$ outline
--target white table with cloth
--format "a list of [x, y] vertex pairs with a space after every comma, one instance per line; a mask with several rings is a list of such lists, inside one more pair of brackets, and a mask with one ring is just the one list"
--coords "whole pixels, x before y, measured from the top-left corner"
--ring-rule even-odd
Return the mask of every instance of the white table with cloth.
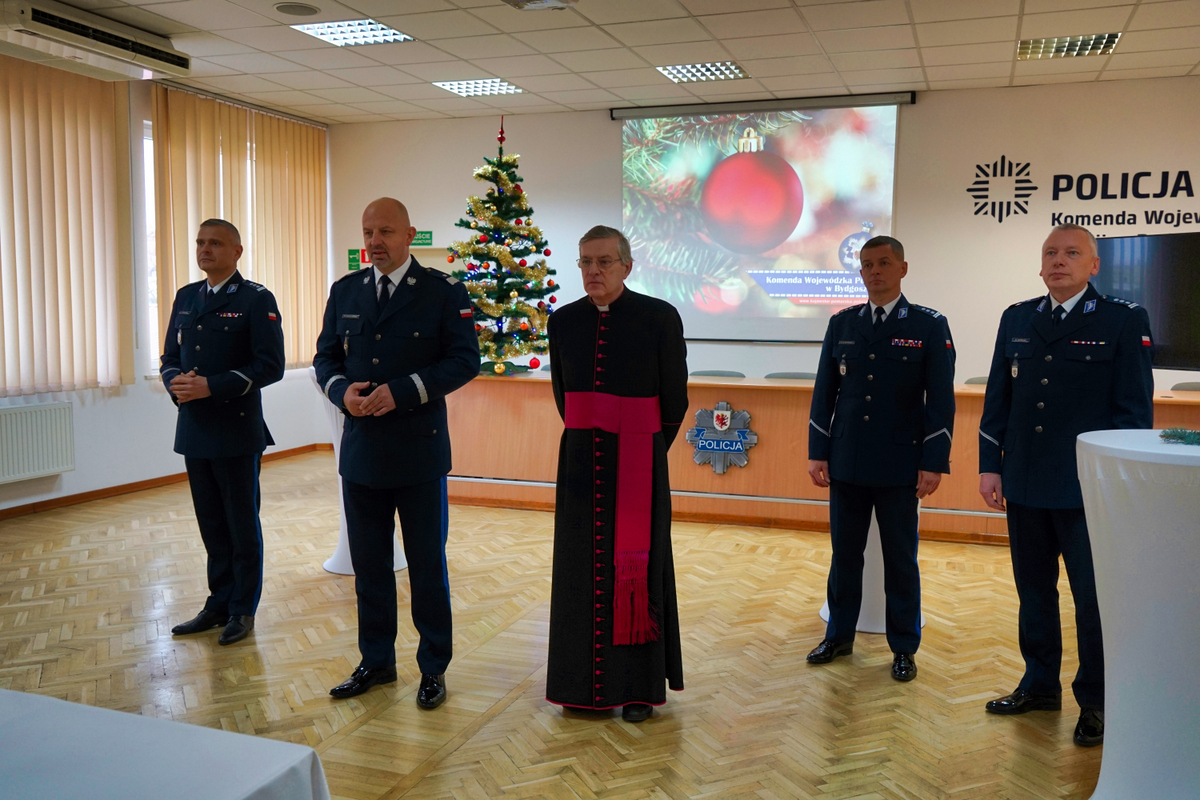
[[320, 759], [311, 747], [89, 706], [28, 693], [0, 690], [0, 795], [7, 800], [163, 800], [326, 800], [330, 797]]
[[1194, 800], [1200, 796], [1200, 503], [1200, 446], [1164, 443], [1153, 430], [1111, 430], [1081, 434], [1077, 441], [1078, 469], [1093, 554], [1105, 654], [1105, 741], [1098, 784], [1091, 800], [1150, 798], [1154, 800]]

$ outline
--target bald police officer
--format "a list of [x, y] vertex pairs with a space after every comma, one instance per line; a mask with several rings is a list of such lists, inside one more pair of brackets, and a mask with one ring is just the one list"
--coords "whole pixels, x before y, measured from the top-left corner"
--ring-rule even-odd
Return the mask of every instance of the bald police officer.
[[955, 354], [947, 319], [934, 309], [909, 304], [900, 289], [908, 268], [902, 244], [890, 236], [877, 236], [864, 243], [860, 253], [861, 273], [870, 302], [844, 309], [830, 320], [820, 358], [811, 409], [809, 436], [809, 475], [817, 487], [830, 487], [830, 521], [833, 556], [826, 590], [830, 614], [825, 639], [806, 657], [810, 663], [823, 664], [852, 652], [862, 595], [862, 570], [872, 511], [878, 519], [885, 571], [886, 636], [894, 657], [891, 674], [896, 680], [911, 681], [916, 675], [915, 653], [920, 643], [920, 579], [917, 561], [918, 539], [918, 500], [935, 492], [943, 474], [948, 473], [955, 407], [953, 384]]
[[1148, 313], [1135, 303], [1099, 294], [1089, 281], [1101, 267], [1093, 234], [1078, 225], [1055, 226], [1043, 245], [1040, 274], [1050, 293], [1011, 305], [1002, 315], [990, 370], [980, 428], [980, 492], [989, 507], [1006, 512], [1014, 576], [1019, 596], [1019, 643], [1026, 667], [1016, 691], [986, 703], [987, 712], [1008, 715], [1061, 708], [1062, 642], [1057, 591], [1059, 554], [1065, 563], [1076, 608], [1079, 667], [1072, 688], [1081, 710], [1073, 741], [1084, 747], [1103, 742], [1104, 679], [1101, 628], [1090, 545], [1076, 463], [1076, 438], [1081, 432], [1153, 426], [1151, 343]]
[[285, 358], [281, 319], [274, 296], [263, 285], [243, 279], [236, 265], [243, 251], [238, 228], [223, 219], [208, 219], [199, 226], [195, 257], [206, 278], [177, 291], [166, 333], [160, 375], [178, 409], [175, 452], [183, 454], [201, 536], [206, 548], [209, 597], [198, 616], [173, 628], [173, 635], [188, 635], [223, 626], [218, 642], [227, 645], [245, 638], [254, 627], [254, 617], [262, 590], [263, 546], [260, 519], [259, 469], [262, 451], [274, 443], [262, 415], [261, 388], [283, 378]]
[[398, 510], [411, 590], [411, 614], [420, 639], [416, 657], [423, 678], [416, 699], [420, 708], [435, 709], [446, 697], [444, 673], [452, 654], [452, 621], [445, 548], [449, 522], [445, 477], [452, 467], [445, 396], [478, 375], [480, 360], [471, 304], [465, 286], [445, 273], [422, 267], [408, 251], [416, 233], [404, 204], [388, 197], [370, 203], [362, 216], [364, 244], [371, 257], [372, 269], [348, 274], [332, 286], [314, 361], [318, 380], [328, 398], [346, 414], [340, 461], [350, 549], [358, 596], [360, 665], [347, 680], [329, 692], [336, 698], [347, 698], [396, 680], [397, 593], [393, 564], [394, 517]]

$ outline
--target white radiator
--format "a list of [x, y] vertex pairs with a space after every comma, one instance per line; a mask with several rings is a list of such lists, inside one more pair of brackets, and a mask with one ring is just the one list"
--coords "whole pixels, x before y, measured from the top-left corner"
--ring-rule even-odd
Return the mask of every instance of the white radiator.
[[0, 483], [7, 483], [74, 470], [73, 426], [72, 405], [68, 402], [0, 408]]

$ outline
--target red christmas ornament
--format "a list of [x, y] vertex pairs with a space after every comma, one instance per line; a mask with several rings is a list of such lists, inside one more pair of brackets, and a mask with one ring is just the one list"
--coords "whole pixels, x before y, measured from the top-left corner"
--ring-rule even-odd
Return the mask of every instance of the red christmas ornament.
[[455, 259], [456, 258], [452, 255], [448, 255], [450, 256], [447, 256], [447, 262], [450, 263], [454, 263]]
[[531, 369], [537, 369], [541, 364], [540, 360], [535, 357], [530, 360], [529, 365]]
[[515, 225], [521, 225], [523, 224], [521, 219], [516, 219], [515, 221]]
[[502, 145], [506, 140], [504, 133], [503, 121], [503, 117], [502, 115], [500, 129], [497, 137], [497, 141]]
[[478, 238], [479, 243], [485, 243], [488, 241], [488, 237], [486, 235], [482, 235]]
[[523, 331], [529, 330], [529, 326], [527, 322], [521, 322], [519, 327]]
[[803, 211], [804, 191], [798, 175], [788, 162], [770, 151], [736, 153], [719, 162], [708, 175], [702, 190], [700, 206], [710, 236], [727, 249], [741, 254], [761, 254], [782, 244], [794, 231]]
[[548, 280], [547, 285], [548, 287], [552, 288], [556, 285], [555, 280], [552, 279]]
[[543, 251], [543, 255], [547, 257], [551, 255], [551, 250], [547, 249]]
[[483, 327], [479, 324], [475, 324], [475, 327], [474, 325], [476, 332], [477, 332], [481, 331], [481, 327]]
[[519, 184], [515, 184], [513, 188], [513, 190], [516, 194], [520, 194], [523, 192], [522, 188]]
[[527, 266], [527, 263], [525, 259], [522, 259], [518, 262], [519, 266], [523, 267]]
[[557, 302], [557, 300], [555, 296], [551, 296], [549, 299], [550, 304], [551, 303], [553, 303]]

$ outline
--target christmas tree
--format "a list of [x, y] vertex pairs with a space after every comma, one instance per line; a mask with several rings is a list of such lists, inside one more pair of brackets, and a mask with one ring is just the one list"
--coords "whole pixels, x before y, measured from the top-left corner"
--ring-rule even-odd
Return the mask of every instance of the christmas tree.
[[480, 371], [504, 375], [538, 368], [541, 362], [534, 356], [527, 367], [513, 364], [510, 359], [531, 354], [544, 354], [548, 351], [547, 321], [557, 299], [552, 293], [557, 287], [545, 260], [551, 253], [541, 230], [530, 222], [534, 212], [520, 183], [522, 178], [516, 173], [519, 155], [504, 155], [504, 140], [503, 117], [498, 137], [499, 153], [495, 159], [485, 158], [485, 165], [474, 170], [475, 180], [492, 184], [484, 196], [468, 197], [467, 218], [461, 218], [455, 225], [472, 231], [470, 238], [452, 243], [448, 262], [462, 259], [464, 268], [452, 274], [465, 283], [472, 301], [481, 354], [486, 359]]

